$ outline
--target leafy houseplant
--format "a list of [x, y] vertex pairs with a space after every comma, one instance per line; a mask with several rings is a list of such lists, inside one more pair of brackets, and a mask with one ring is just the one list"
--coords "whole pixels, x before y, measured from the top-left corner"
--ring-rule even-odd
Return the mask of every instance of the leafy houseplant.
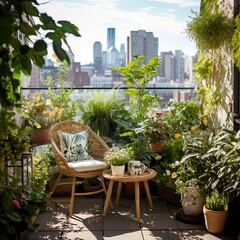
[[239, 195], [240, 189], [239, 179], [240, 175], [239, 170], [240, 162], [239, 155], [240, 149], [239, 145], [240, 139], [240, 132], [235, 132], [234, 130], [224, 127], [217, 129], [216, 133], [214, 137], [212, 146], [209, 150], [204, 156], [204, 159], [207, 159], [209, 164], [206, 164], [206, 171], [202, 179], [205, 179], [205, 186], [204, 186], [206, 194], [210, 194], [216, 190], [221, 193], [230, 197], [233, 198]]
[[[186, 190], [190, 187], [197, 187], [198, 189], [197, 191], [203, 195], [204, 195], [204, 188], [205, 184], [208, 180], [205, 174], [207, 170], [212, 163], [211, 159], [205, 159], [204, 157], [208, 150], [212, 147], [214, 134], [209, 129], [205, 130], [198, 129], [182, 135], [183, 139], [183, 147], [184, 155], [180, 161], [177, 167], [177, 178], [175, 183], [177, 192], [181, 194], [182, 198], [183, 207], [188, 206], [193, 208], [196, 203], [195, 197], [191, 197], [185, 202]], [[202, 200], [198, 201], [203, 205], [199, 208], [202, 213], [202, 208], [204, 204], [203, 198]]]
[[[138, 128], [135, 130], [137, 133], [141, 133], [146, 138], [149, 143], [150, 144], [154, 144], [164, 140], [171, 137], [172, 131], [172, 129], [168, 122], [164, 120], [161, 116], [162, 116], [162, 113], [161, 113], [151, 118], [149, 118], [140, 123], [140, 128]], [[162, 150], [160, 149], [155, 149], [158, 150]], [[156, 150], [154, 149], [153, 149], [151, 150]]]
[[227, 196], [223, 194], [219, 194], [217, 191], [213, 191], [210, 195], [206, 196], [206, 203], [204, 206], [203, 210], [205, 221], [205, 225], [208, 231], [212, 233], [217, 234], [223, 232], [225, 225], [228, 213], [228, 206], [229, 200]]
[[219, 194], [217, 191], [213, 191], [211, 194], [206, 196], [206, 208], [211, 210], [218, 211], [228, 210], [228, 206], [229, 200], [227, 196], [223, 194]]

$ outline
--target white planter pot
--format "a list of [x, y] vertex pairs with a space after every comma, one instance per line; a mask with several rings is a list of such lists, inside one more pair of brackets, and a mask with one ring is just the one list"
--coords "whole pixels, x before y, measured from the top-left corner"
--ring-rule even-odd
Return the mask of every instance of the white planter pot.
[[120, 177], [124, 176], [125, 169], [125, 165], [117, 166], [115, 166], [111, 165], [111, 169], [113, 177], [114, 176], [118, 176]]
[[199, 187], [186, 187], [184, 196], [182, 200], [183, 210], [184, 214], [189, 215], [201, 215], [203, 212], [203, 207], [205, 203], [205, 199], [202, 195], [200, 191]]

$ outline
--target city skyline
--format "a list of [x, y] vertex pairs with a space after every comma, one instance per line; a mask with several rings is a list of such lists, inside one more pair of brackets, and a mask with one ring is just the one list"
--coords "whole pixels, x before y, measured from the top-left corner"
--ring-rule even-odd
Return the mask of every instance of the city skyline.
[[[194, 42], [190, 41], [184, 34], [187, 22], [191, 20], [192, 11], [198, 12], [200, 1], [180, 0], [133, 0], [129, 1], [123, 0], [67, 0], [53, 0], [39, 6], [39, 11], [46, 12], [56, 20], [66, 20], [70, 21], [77, 26], [82, 37], [69, 37], [68, 40], [73, 52], [75, 56], [75, 60], [82, 64], [88, 64], [93, 62], [93, 48], [94, 42], [98, 41], [102, 43], [102, 51], [107, 50], [107, 28], [115, 28], [116, 34], [116, 42], [115, 46], [119, 51], [121, 43], [126, 45], [127, 38], [131, 31], [145, 30], [154, 34], [159, 40], [159, 53], [165, 51], [173, 51], [177, 49], [181, 50], [187, 55], [193, 55], [197, 52]], [[43, 0], [38, 2], [43, 4]]]

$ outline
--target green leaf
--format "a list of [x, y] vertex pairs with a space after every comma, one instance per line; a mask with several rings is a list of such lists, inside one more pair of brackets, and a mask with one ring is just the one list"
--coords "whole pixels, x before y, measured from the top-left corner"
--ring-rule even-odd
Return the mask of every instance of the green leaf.
[[62, 61], [66, 60], [68, 64], [70, 64], [70, 60], [67, 54], [66, 53], [59, 44], [55, 41], [53, 43], [53, 48], [55, 53], [59, 59], [60, 60]]
[[22, 1], [22, 6], [24, 10], [28, 15], [33, 16], [38, 16], [39, 14], [39, 13], [38, 9], [34, 6], [32, 5], [32, 1]]
[[25, 56], [21, 56], [20, 58], [20, 62], [22, 66], [21, 70], [26, 76], [30, 76], [31, 73], [32, 65], [29, 57]]
[[73, 24], [68, 21], [58, 21], [58, 23], [62, 25], [62, 30], [63, 28], [64, 32], [74, 34], [72, 35], [78, 36], [80, 37], [81, 35], [79, 33], [79, 29]]
[[11, 213], [6, 213], [7, 217], [11, 220], [15, 222], [21, 222], [21, 218], [20, 215], [14, 212], [9, 212]]
[[12, 36], [11, 37], [12, 31], [12, 23], [11, 19], [8, 19], [0, 18], [0, 32], [5, 34], [1, 34], [0, 41], [0, 43], [1, 45], [5, 43], [9, 43]]
[[26, 36], [35, 35], [36, 35], [36, 32], [34, 28], [29, 25], [29, 24], [25, 22], [21, 22], [19, 27], [20, 31], [26, 35]]
[[55, 22], [52, 17], [49, 16], [45, 13], [44, 13], [40, 15], [40, 19], [43, 23], [42, 29], [45, 30], [54, 30], [58, 27], [57, 26]]
[[45, 41], [43, 40], [37, 40], [35, 43], [33, 48], [36, 53], [40, 55], [46, 55], [47, 53], [47, 45]]

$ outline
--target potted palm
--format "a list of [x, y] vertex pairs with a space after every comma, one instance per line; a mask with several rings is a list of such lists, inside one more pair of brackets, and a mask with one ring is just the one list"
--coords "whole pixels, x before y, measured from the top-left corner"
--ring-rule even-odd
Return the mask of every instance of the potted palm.
[[204, 217], [205, 221], [205, 225], [208, 231], [215, 234], [222, 233], [224, 230], [227, 217], [228, 213], [228, 206], [229, 200], [227, 196], [223, 194], [219, 194], [217, 191], [213, 191], [210, 195], [206, 196], [206, 203], [203, 208]]
[[130, 154], [128, 150], [123, 148], [117, 147], [112, 147], [106, 153], [104, 157], [104, 159], [108, 165], [109, 166], [111, 167], [112, 173], [113, 175], [118, 176], [123, 176], [125, 171], [125, 164], [129, 162], [130, 158]]

